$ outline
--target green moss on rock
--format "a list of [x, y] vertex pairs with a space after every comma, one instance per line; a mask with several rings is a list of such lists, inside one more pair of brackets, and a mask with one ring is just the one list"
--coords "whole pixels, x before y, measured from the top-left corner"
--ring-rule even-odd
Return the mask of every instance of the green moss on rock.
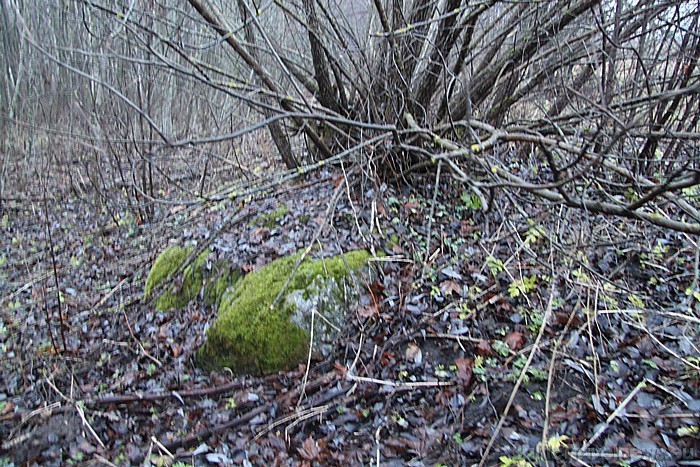
[[[292, 367], [305, 360], [309, 349], [309, 333], [290, 320], [293, 311], [291, 303], [282, 299], [274, 309], [269, 308], [292, 271], [299, 257], [298, 254], [278, 259], [241, 279], [235, 288], [229, 289], [222, 298], [218, 317], [207, 332], [207, 340], [199, 350], [197, 359], [200, 366], [211, 369], [227, 367], [236, 373], [270, 372]], [[303, 262], [290, 282], [287, 291], [304, 290], [319, 276], [333, 278], [338, 284], [351, 271], [355, 271], [365, 265], [370, 256], [367, 251], [361, 250], [321, 260]]]
[[[204, 287], [204, 294], [205, 302], [210, 305], [217, 304], [227, 287], [233, 283], [238, 276], [232, 272], [229, 267], [221, 264], [214, 265], [210, 271], [206, 271], [205, 265], [209, 251], [204, 251], [185, 269], [180, 277], [173, 278], [173, 283], [155, 300], [155, 308], [161, 311], [181, 308], [187, 305]], [[144, 291], [144, 297], [149, 298], [154, 290], [173, 273], [179, 269], [193, 249], [176, 245], [166, 248], [156, 259], [146, 280]]]
[[241, 275], [240, 269], [233, 269], [223, 262], [218, 262], [212, 266], [212, 270], [205, 281], [204, 288], [204, 296], [205, 304], [212, 306], [218, 306], [226, 290], [237, 282]]

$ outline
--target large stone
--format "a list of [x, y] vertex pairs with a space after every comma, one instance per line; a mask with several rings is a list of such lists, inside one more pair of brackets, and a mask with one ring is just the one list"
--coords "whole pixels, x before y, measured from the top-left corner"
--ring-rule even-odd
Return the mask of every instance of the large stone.
[[229, 368], [235, 373], [264, 373], [292, 367], [306, 360], [310, 349], [311, 323], [313, 315], [314, 329], [314, 345], [311, 349], [323, 354], [328, 352], [332, 341], [343, 326], [345, 313], [351, 300], [356, 299], [354, 277], [366, 264], [371, 255], [363, 249], [334, 257], [315, 261], [304, 261], [294, 274], [282, 298], [276, 306], [270, 307], [293, 270], [299, 255], [283, 257], [247, 275], [225, 293], [221, 300], [218, 317], [207, 332], [206, 342], [199, 350], [197, 360], [201, 367], [210, 369]]

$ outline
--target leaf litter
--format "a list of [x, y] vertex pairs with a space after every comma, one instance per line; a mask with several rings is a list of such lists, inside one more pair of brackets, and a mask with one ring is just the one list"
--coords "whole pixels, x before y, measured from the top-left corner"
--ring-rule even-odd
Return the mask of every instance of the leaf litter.
[[[670, 465], [698, 454], [699, 356], [697, 349], [700, 309], [692, 293], [695, 246], [685, 236], [629, 223], [616, 227], [614, 243], [605, 223], [592, 224], [582, 237], [580, 213], [566, 211], [561, 218], [532, 206], [527, 214], [506, 200], [496, 213], [461, 208], [459, 187], [447, 185], [433, 201], [430, 181], [416, 183], [425, 193], [383, 186], [339, 198], [330, 225], [317, 237], [338, 174], [319, 173], [302, 182], [292, 182], [241, 207], [235, 203], [206, 210], [172, 209], [161, 224], [114, 223], [82, 200], [53, 201], [49, 215], [59, 287], [51, 270], [51, 256], [40, 208], [28, 205], [17, 208], [3, 227], [0, 282], [2, 362], [0, 404], [1, 457], [17, 465], [63, 465], [71, 463], [235, 465], [360, 464], [462, 465], [480, 462], [487, 449], [489, 465], [520, 458], [531, 464], [597, 462], [601, 454], [637, 464]], [[203, 243], [219, 229], [233, 209], [241, 209], [249, 219], [225, 230], [212, 241], [212, 261], [219, 257], [248, 271], [308, 246], [315, 238], [322, 248], [314, 254], [332, 255], [359, 247], [372, 247], [378, 256], [379, 278], [369, 284], [330, 357], [275, 374], [234, 377], [228, 372], [204, 372], [194, 366], [193, 357], [217, 311], [197, 299], [183, 309], [163, 313], [142, 302], [143, 281], [153, 260], [167, 240]], [[254, 219], [284, 203], [289, 208], [267, 224]], [[523, 237], [536, 221], [538, 236]], [[429, 227], [427, 216], [438, 212]]]

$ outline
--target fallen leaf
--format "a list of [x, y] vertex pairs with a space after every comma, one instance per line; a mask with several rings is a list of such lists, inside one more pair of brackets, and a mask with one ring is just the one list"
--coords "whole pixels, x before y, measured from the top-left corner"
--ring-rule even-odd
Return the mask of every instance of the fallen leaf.
[[513, 331], [506, 336], [504, 340], [507, 345], [511, 351], [515, 351], [522, 347], [524, 340], [524, 336], [521, 332], [517, 331]]
[[457, 368], [457, 378], [464, 386], [468, 385], [471, 381], [473, 373], [473, 360], [469, 358], [457, 358], [455, 361], [455, 365]]
[[404, 208], [408, 210], [412, 210], [412, 211], [420, 207], [420, 205], [418, 202], [414, 201], [411, 201], [404, 203]]
[[358, 307], [357, 312], [358, 316], [362, 318], [368, 318], [377, 314], [378, 313], [378, 309], [377, 308], [374, 304], [369, 304], [371, 305], [362, 306]]
[[462, 276], [457, 272], [456, 272], [450, 267], [445, 267], [447, 268], [443, 268], [440, 272], [446, 276], [452, 279], [458, 280], [462, 280]]
[[418, 364], [422, 363], [422, 352], [420, 348], [417, 344], [413, 343], [409, 343], [406, 350], [405, 354], [406, 360], [412, 363]]
[[456, 282], [452, 280], [445, 280], [440, 284], [440, 288], [442, 292], [446, 295], [453, 293], [460, 295], [461, 291], [461, 286]]
[[480, 340], [482, 341], [479, 341], [476, 347], [476, 351], [478, 355], [485, 356], [490, 356], [492, 353], [492, 348], [489, 342], [485, 340]]
[[297, 449], [302, 458], [309, 461], [312, 461], [317, 459], [320, 453], [320, 450], [317, 443], [312, 436], [308, 436], [310, 437], [303, 441], [302, 446]]

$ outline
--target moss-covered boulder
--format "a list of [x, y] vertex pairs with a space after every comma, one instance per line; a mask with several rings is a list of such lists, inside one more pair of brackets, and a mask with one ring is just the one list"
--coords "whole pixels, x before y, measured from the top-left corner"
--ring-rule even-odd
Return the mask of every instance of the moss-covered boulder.
[[[206, 260], [210, 252], [204, 251], [190, 265], [185, 268], [181, 276], [172, 278], [172, 284], [155, 300], [155, 308], [162, 311], [184, 307], [202, 291], [207, 304], [214, 305], [218, 303], [224, 292], [239, 276], [226, 265], [220, 262], [212, 264]], [[156, 259], [146, 280], [144, 291], [144, 296], [149, 299], [154, 290], [173, 273], [178, 270], [192, 251], [192, 247], [175, 246], [167, 247]]]
[[285, 292], [285, 297], [271, 310], [271, 305], [293, 270], [300, 255], [283, 257], [247, 275], [225, 293], [221, 301], [218, 317], [207, 332], [206, 342], [199, 350], [197, 360], [201, 367], [212, 369], [227, 367], [236, 373], [247, 373], [270, 372], [292, 367], [306, 360], [309, 351], [311, 311], [301, 311], [308, 303], [314, 311], [314, 341], [321, 351], [342, 324], [340, 320], [344, 314], [344, 302], [348, 290], [354, 290], [348, 278], [367, 264], [370, 254], [363, 250], [316, 261], [304, 261], [294, 275]]

